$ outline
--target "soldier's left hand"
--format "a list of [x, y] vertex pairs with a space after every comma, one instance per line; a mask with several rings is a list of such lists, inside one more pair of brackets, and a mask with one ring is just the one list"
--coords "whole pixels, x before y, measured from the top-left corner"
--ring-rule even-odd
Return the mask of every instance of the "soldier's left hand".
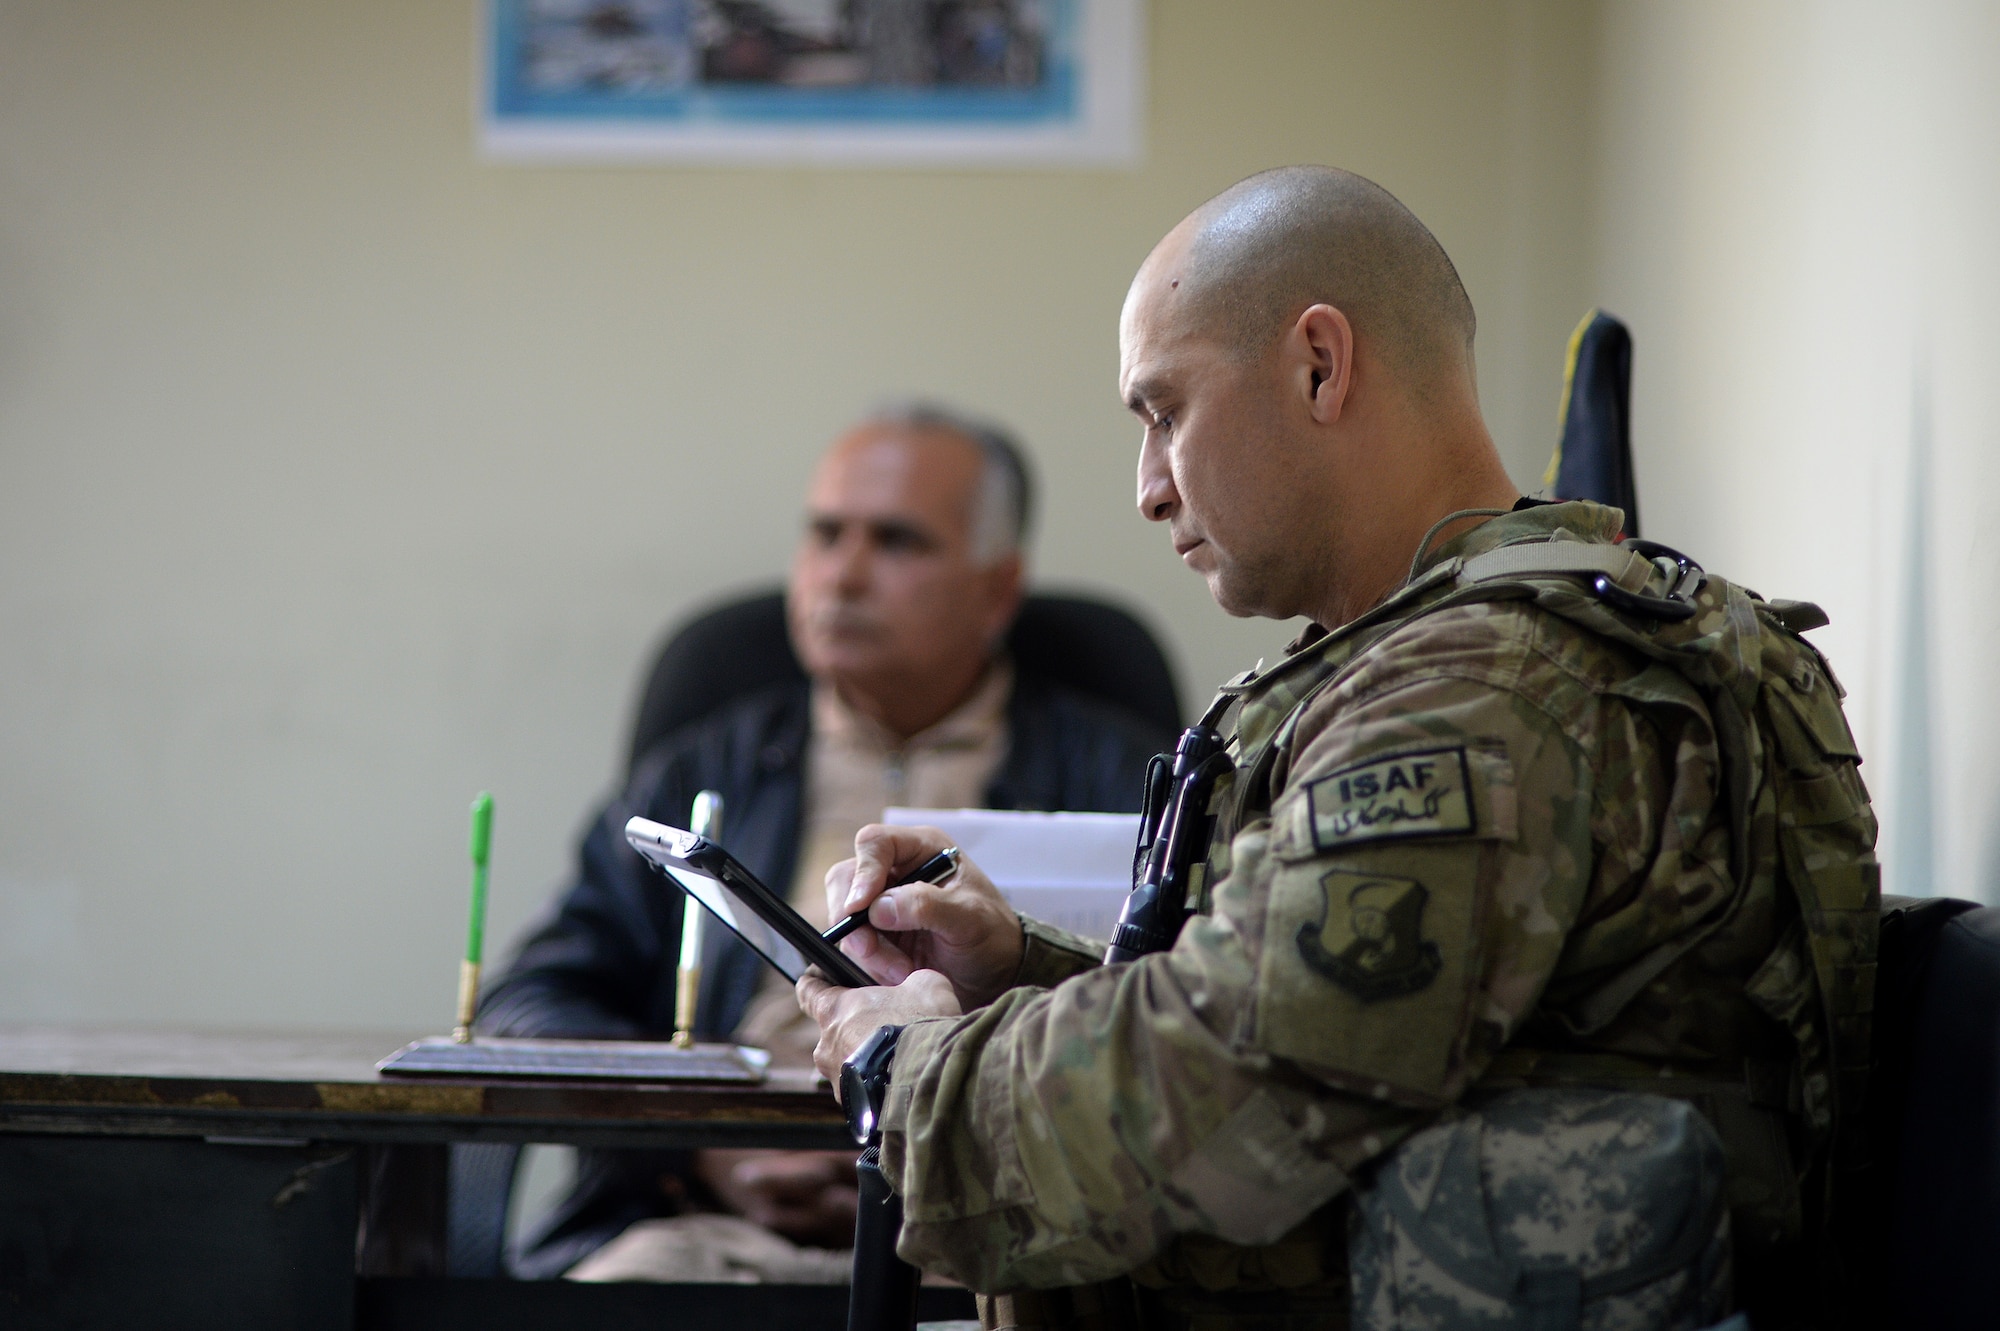
[[894, 987], [845, 988], [831, 984], [814, 969], [799, 980], [796, 992], [801, 1007], [821, 1028], [814, 1054], [815, 1067], [833, 1083], [838, 1096], [841, 1064], [882, 1025], [903, 1025], [925, 1017], [960, 1015], [962, 1010], [950, 981], [936, 971], [918, 969]]

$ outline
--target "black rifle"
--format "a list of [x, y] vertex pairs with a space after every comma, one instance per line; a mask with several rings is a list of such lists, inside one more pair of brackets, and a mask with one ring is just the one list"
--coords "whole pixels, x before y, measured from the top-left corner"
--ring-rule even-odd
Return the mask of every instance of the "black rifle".
[[[858, 1191], [848, 1326], [850, 1331], [911, 1331], [915, 1324], [921, 1273], [895, 1253], [903, 1219], [903, 1203], [890, 1187], [880, 1167], [881, 1128], [871, 1109], [858, 1119], [856, 1095], [871, 1096], [882, 1088], [861, 1083], [861, 1073], [850, 1065], [842, 1069], [842, 1093], [851, 1128], [865, 1148], [856, 1163]], [[955, 846], [933, 856], [895, 885], [944, 881], [957, 871], [961, 855]], [[857, 929], [866, 916], [858, 912], [827, 930], [822, 937], [835, 942]], [[885, 1028], [855, 1053], [858, 1059], [890, 1028]], [[855, 1081], [848, 1081], [849, 1071], [855, 1071]]]
[[1104, 958], [1106, 964], [1130, 961], [1145, 954], [1170, 949], [1189, 915], [1188, 891], [1194, 871], [1206, 860], [1215, 821], [1208, 811], [1216, 781], [1234, 768], [1223, 737], [1215, 728], [1230, 699], [1220, 697], [1199, 722], [1182, 733], [1173, 756], [1155, 755], [1148, 767], [1133, 869], [1133, 885]]
[[888, 1184], [880, 1169], [879, 1130], [857, 1160], [858, 1197], [848, 1324], [849, 1331], [909, 1331], [915, 1324], [920, 1272], [897, 1255], [896, 1246], [903, 1219], [903, 1204]]

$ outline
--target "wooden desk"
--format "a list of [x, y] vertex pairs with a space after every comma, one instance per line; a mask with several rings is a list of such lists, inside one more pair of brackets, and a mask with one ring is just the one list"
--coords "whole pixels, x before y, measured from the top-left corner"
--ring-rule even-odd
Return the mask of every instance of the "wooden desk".
[[[669, 1148], [717, 1145], [852, 1149], [837, 1103], [805, 1075], [776, 1073], [761, 1087], [381, 1078], [372, 1065], [412, 1037], [398, 1034], [201, 1034], [161, 1031], [0, 1028], [0, 1326], [283, 1327], [314, 1331], [537, 1327], [737, 1328], [753, 1323], [833, 1330], [844, 1325], [844, 1287], [526, 1285], [441, 1279], [441, 1242], [449, 1142], [555, 1142], [587, 1146]], [[970, 1315], [963, 1291], [925, 1291], [926, 1316]]]
[[348, 1143], [557, 1142], [586, 1146], [663, 1148], [731, 1145], [839, 1149], [851, 1146], [837, 1102], [806, 1074], [775, 1071], [761, 1087], [737, 1086], [383, 1078], [373, 1065], [414, 1036], [393, 1034], [237, 1034], [0, 1027], [0, 1132], [307, 1139]]

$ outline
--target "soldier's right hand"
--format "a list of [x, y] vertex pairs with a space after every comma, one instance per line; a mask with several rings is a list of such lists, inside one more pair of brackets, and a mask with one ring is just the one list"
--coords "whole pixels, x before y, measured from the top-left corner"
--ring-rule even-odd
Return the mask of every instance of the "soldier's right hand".
[[878, 982], [893, 986], [920, 968], [938, 971], [950, 980], [962, 1007], [968, 1010], [989, 1003], [1011, 985], [1020, 967], [1023, 945], [1021, 921], [984, 872], [968, 858], [961, 858], [957, 872], [941, 884], [913, 883], [887, 887], [952, 843], [938, 828], [873, 825], [856, 834], [856, 858], [836, 864], [825, 878], [830, 919], [838, 920], [865, 907], [870, 925], [854, 932], [840, 947]]

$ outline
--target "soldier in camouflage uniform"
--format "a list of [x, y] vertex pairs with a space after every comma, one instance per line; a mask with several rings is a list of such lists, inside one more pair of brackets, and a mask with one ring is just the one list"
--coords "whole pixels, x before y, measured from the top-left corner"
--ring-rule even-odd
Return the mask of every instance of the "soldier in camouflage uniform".
[[[1283, 656], [1222, 690], [1235, 773], [1216, 793], [1217, 828], [1197, 909], [1171, 951], [1104, 967], [1102, 946], [1014, 916], [974, 866], [944, 886], [883, 887], [944, 843], [922, 830], [870, 829], [828, 884], [838, 912], [874, 901], [849, 950], [888, 987], [850, 991], [802, 981], [829, 1073], [881, 1024], [903, 1024], [883, 1124], [883, 1168], [904, 1201], [903, 1256], [985, 1292], [988, 1325], [1327, 1329], [1348, 1325], [1349, 1192], [1408, 1135], [1513, 1086], [1639, 1086], [1693, 1101], [1722, 1135], [1739, 1290], [1769, 1328], [1797, 1313], [1804, 1242], [1823, 1220], [1825, 1165], [1864, 1047], [1874, 916], [1873, 827], [1831, 673], [1794, 631], [1816, 623], [1811, 607], [1764, 602], [1719, 578], [1689, 579], [1618, 547], [1622, 515], [1594, 504], [1519, 501], [1479, 420], [1471, 377], [1469, 304], [1436, 240], [1384, 190], [1347, 173], [1299, 167], [1250, 179], [1193, 214], [1149, 256], [1126, 303], [1121, 386], [1146, 426], [1139, 498], [1228, 611], [1316, 620]], [[1694, 615], [1674, 623], [1607, 610], [1593, 576], [1655, 601], [1679, 587]]]

